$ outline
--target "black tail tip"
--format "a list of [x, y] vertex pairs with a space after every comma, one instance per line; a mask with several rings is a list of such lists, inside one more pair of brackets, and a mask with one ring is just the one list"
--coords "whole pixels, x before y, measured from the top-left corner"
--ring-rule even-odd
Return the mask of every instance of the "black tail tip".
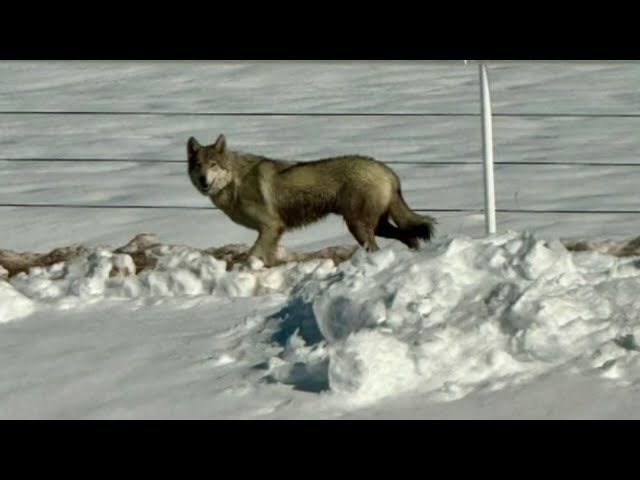
[[438, 222], [436, 220], [430, 217], [426, 217], [424, 222], [414, 227], [412, 232], [414, 236], [420, 239], [428, 242], [432, 240], [435, 235], [436, 230], [435, 226]]

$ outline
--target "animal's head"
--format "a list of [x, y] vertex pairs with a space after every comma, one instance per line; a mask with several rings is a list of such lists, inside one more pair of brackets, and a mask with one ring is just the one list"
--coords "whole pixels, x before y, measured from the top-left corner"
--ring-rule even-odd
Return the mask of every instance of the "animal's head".
[[191, 181], [195, 188], [201, 193], [206, 196], [214, 195], [230, 183], [232, 178], [232, 174], [228, 167], [228, 154], [224, 135], [220, 135], [214, 144], [206, 146], [202, 146], [194, 137], [190, 137], [187, 142], [188, 172]]

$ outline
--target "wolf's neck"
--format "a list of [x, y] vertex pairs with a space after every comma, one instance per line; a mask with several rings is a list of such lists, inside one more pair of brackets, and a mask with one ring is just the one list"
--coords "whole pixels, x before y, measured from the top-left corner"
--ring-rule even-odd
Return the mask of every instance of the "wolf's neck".
[[228, 167], [240, 178], [246, 174], [260, 162], [268, 159], [264, 157], [248, 153], [236, 151], [229, 151], [230, 156], [232, 157]]

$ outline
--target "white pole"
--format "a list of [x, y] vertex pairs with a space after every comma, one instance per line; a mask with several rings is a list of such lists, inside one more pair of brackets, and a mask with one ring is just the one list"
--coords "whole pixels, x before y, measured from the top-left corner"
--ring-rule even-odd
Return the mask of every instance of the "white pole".
[[481, 90], [481, 106], [482, 128], [484, 171], [485, 193], [485, 209], [486, 231], [488, 235], [496, 234], [495, 201], [495, 197], [493, 167], [493, 144], [492, 121], [490, 93], [489, 85], [486, 67], [485, 63], [479, 63], [479, 71]]

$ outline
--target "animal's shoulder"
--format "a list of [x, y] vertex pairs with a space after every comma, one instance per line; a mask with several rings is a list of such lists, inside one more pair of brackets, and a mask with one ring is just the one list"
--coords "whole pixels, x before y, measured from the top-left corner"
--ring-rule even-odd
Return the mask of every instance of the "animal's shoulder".
[[271, 159], [264, 157], [259, 165], [260, 168], [267, 171], [279, 173], [289, 169], [296, 166], [303, 164], [305, 162], [297, 161], [281, 160], [275, 159]]

